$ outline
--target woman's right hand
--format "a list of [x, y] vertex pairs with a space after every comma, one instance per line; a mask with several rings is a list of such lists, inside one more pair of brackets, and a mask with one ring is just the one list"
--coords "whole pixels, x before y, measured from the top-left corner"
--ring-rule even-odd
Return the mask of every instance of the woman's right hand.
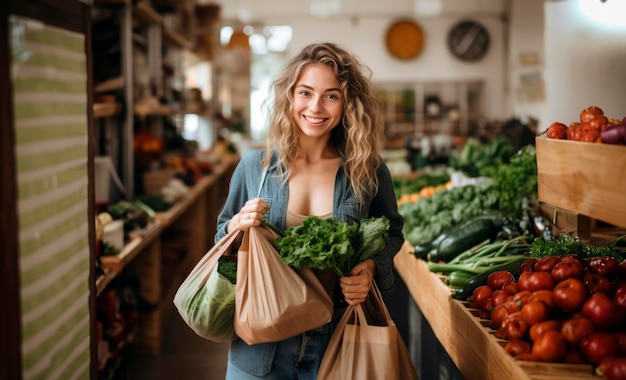
[[228, 229], [230, 231], [237, 228], [246, 232], [251, 226], [260, 226], [263, 215], [269, 211], [269, 207], [266, 202], [259, 198], [253, 198], [255, 199], [248, 200], [245, 205], [241, 208], [240, 212], [234, 215], [229, 224]]

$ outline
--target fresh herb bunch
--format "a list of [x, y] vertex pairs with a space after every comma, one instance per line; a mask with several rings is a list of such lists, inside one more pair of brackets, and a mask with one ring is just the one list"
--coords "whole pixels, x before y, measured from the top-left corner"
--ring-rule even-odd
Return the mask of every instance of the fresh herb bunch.
[[320, 270], [331, 269], [339, 276], [346, 276], [355, 265], [367, 259], [384, 248], [388, 238], [389, 220], [385, 217], [364, 219], [359, 224], [351, 224], [331, 218], [322, 218], [315, 216], [308, 216], [301, 225], [288, 228], [283, 235], [276, 238], [275, 245], [285, 263], [295, 268], [306, 267]]
[[538, 177], [536, 159], [536, 152], [534, 146], [525, 146], [518, 151], [510, 160], [509, 164], [503, 164], [496, 167], [486, 168], [482, 174], [493, 179], [498, 203], [497, 208], [508, 215], [515, 217], [521, 217], [524, 210], [523, 203], [525, 198], [533, 202], [537, 199], [538, 189]]
[[626, 250], [620, 248], [618, 244], [624, 242], [624, 237], [620, 237], [610, 244], [606, 246], [596, 246], [583, 243], [576, 237], [572, 235], [563, 233], [557, 237], [550, 240], [539, 237], [534, 240], [531, 245], [530, 254], [532, 257], [539, 258], [547, 256], [564, 256], [568, 254], [576, 254], [584, 258], [594, 257], [609, 256], [614, 258], [620, 262], [626, 259]]
[[230, 281], [232, 284], [236, 284], [237, 272], [237, 260], [231, 260], [225, 259], [222, 255], [218, 261], [218, 266], [217, 270], [219, 274], [220, 274]]

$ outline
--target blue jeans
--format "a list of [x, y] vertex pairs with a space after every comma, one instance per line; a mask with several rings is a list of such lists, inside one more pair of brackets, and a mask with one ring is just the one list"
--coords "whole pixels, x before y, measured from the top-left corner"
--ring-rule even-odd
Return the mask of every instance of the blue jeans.
[[[334, 330], [335, 323], [332, 322], [318, 328], [274, 344], [248, 345], [240, 340], [233, 342], [229, 351], [229, 358], [225, 380], [269, 379], [274, 380], [287, 380], [291, 379], [306, 380], [315, 380], [325, 351]], [[258, 373], [252, 374], [241, 367], [248, 365]], [[267, 365], [268, 371], [262, 370], [263, 365]], [[260, 367], [254, 364], [259, 363]]]

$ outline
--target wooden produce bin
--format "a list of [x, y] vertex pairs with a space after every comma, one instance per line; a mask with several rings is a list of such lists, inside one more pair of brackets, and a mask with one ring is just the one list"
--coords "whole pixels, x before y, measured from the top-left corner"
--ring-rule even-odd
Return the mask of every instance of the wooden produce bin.
[[589, 365], [577, 365], [557, 363], [541, 363], [516, 360], [505, 352], [504, 347], [507, 341], [494, 337], [495, 330], [488, 327], [488, 321], [482, 320], [475, 316], [475, 310], [468, 308], [466, 303], [452, 298], [450, 289], [442, 280], [441, 276], [429, 271], [427, 263], [423, 260], [418, 259], [412, 254], [413, 248], [406, 241], [394, 260], [395, 268], [402, 278], [423, 315], [430, 325], [435, 335], [466, 380], [500, 380], [504, 379], [527, 380], [558, 380], [562, 379], [583, 380], [597, 380], [599, 377], [593, 375], [593, 367]]
[[538, 176], [538, 195], [539, 201], [620, 227], [626, 228], [626, 159], [626, 146], [551, 139], [544, 137], [536, 137], [536, 149]]

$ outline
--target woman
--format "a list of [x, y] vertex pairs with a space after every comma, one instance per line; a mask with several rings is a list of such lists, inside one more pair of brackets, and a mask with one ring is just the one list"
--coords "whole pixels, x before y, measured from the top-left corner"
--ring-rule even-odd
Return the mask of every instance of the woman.
[[[353, 268], [349, 276], [338, 278], [330, 271], [317, 272], [318, 277], [334, 300], [336, 311], [363, 302], [367, 297], [373, 277], [383, 292], [394, 289], [393, 258], [404, 241], [402, 231], [403, 220], [397, 211], [396, 200], [389, 171], [378, 153], [382, 150], [383, 122], [379, 104], [364, 68], [355, 57], [333, 43], [307, 45], [289, 64], [274, 84], [274, 100], [266, 149], [246, 152], [234, 172], [225, 206], [218, 219], [217, 241], [236, 228], [244, 230], [260, 225], [263, 218], [281, 229], [300, 224], [307, 216], [331, 217], [353, 223], [365, 218], [385, 216], [390, 220], [389, 240], [384, 250]], [[326, 347], [331, 337], [333, 322], [303, 334], [277, 343], [249, 345], [239, 339], [231, 343], [226, 379], [315, 379]], [[267, 176], [262, 181], [262, 170], [267, 167]]]

